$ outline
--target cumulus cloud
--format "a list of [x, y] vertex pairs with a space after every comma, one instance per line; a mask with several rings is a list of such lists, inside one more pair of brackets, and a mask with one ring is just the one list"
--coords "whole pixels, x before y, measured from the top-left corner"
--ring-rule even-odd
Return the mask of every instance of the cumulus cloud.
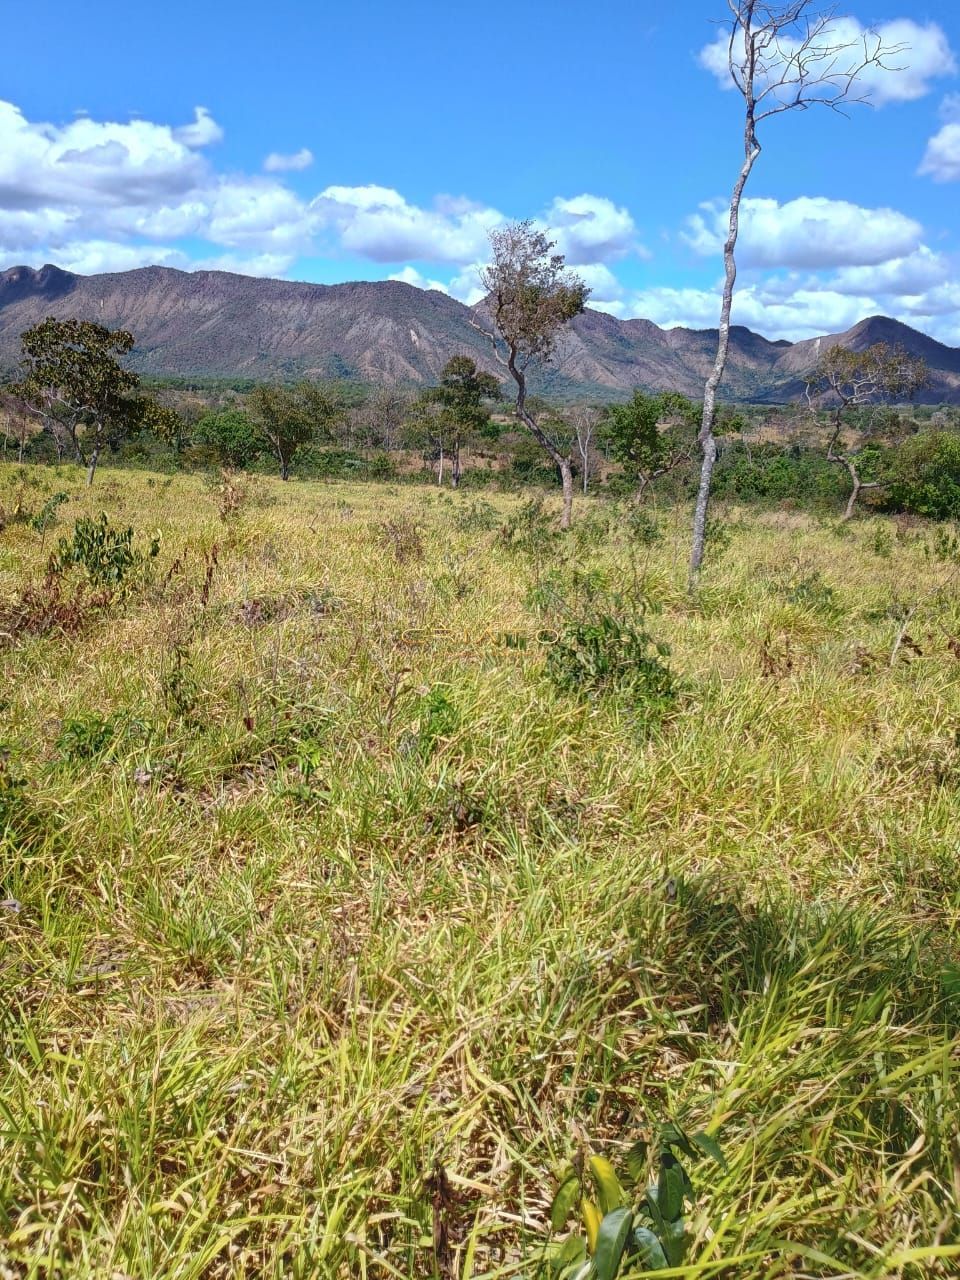
[[425, 290], [435, 290], [445, 293], [449, 293], [449, 287], [441, 281], [426, 278], [415, 268], [409, 264], [399, 271], [388, 276], [388, 280], [406, 283]]
[[[907, 216], [890, 208], [868, 209], [848, 202], [818, 197], [802, 197], [781, 205], [774, 199], [756, 198], [744, 200], [741, 206], [741, 228], [737, 254], [742, 265], [751, 267], [819, 269], [846, 266], [868, 266], [911, 254], [921, 244], [922, 226]], [[726, 203], [714, 200], [701, 206], [703, 212], [689, 217], [681, 237], [698, 254], [708, 256], [720, 254], [726, 233], [728, 213]]]
[[577, 266], [621, 258], [632, 252], [647, 256], [636, 241], [637, 232], [634, 220], [626, 208], [617, 206], [607, 198], [585, 193], [571, 198], [559, 197], [555, 198], [546, 213], [545, 218], [549, 231], [570, 265]]
[[[930, 92], [936, 79], [955, 74], [958, 67], [948, 39], [941, 26], [933, 22], [922, 24], [910, 19], [899, 19], [867, 28], [851, 17], [837, 17], [832, 20], [818, 43], [825, 46], [824, 56], [808, 64], [811, 75], [833, 73], [841, 74], [854, 69], [863, 58], [864, 51], [875, 52], [878, 39], [884, 48], [902, 50], [885, 59], [885, 66], [867, 66], [859, 76], [854, 96], [865, 96], [876, 105], [916, 100]], [[728, 66], [728, 35], [721, 31], [713, 41], [702, 48], [698, 56], [699, 64], [716, 77], [723, 88], [734, 89]], [[789, 38], [789, 33], [780, 41], [786, 57], [799, 48], [799, 40]], [[745, 54], [742, 34], [734, 51], [735, 58], [742, 60]], [[827, 50], [826, 46], [841, 47], [839, 57]], [[778, 61], [773, 77], [778, 77], [783, 64]]]
[[292, 154], [285, 154], [272, 152], [264, 159], [264, 169], [269, 172], [301, 171], [311, 166], [314, 162], [314, 155], [309, 149], [304, 147]]
[[179, 142], [190, 148], [200, 148], [222, 141], [224, 134], [223, 130], [213, 118], [207, 108], [199, 106], [194, 108], [195, 116], [194, 121], [188, 125], [179, 127], [173, 130], [173, 136]]
[[929, 140], [924, 157], [919, 169], [920, 174], [929, 176], [936, 182], [960, 181], [960, 122], [952, 122], [946, 124]]
[[383, 263], [400, 262], [408, 259], [458, 263], [474, 261], [487, 250], [489, 231], [503, 221], [503, 215], [495, 209], [462, 199], [439, 198], [433, 209], [426, 209], [409, 202], [394, 189], [371, 185], [352, 187], [333, 185], [323, 190], [310, 206], [320, 228], [334, 234], [340, 247], [349, 252]]
[[5, 247], [0, 250], [0, 269], [22, 265], [38, 268], [51, 262], [67, 271], [82, 275], [124, 271], [151, 265], [161, 265], [184, 268], [190, 265], [186, 254], [173, 246], [149, 245], [126, 245], [104, 240], [72, 241], [63, 246], [45, 245], [36, 246], [26, 252]]

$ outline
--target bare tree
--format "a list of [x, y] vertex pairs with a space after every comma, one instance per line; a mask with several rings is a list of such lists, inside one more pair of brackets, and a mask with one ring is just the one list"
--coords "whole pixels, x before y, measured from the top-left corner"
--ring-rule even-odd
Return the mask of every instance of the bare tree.
[[17, 444], [17, 464], [22, 464], [27, 441], [38, 429], [31, 417], [27, 408], [16, 396], [0, 392], [0, 430], [3, 434], [3, 453], [5, 459], [8, 445], [11, 439]]
[[861, 490], [880, 487], [881, 481], [863, 481], [857, 450], [844, 449], [841, 438], [845, 414], [850, 410], [898, 399], [911, 399], [928, 381], [926, 362], [898, 347], [892, 348], [884, 343], [878, 343], [858, 352], [836, 345], [823, 354], [816, 368], [806, 379], [806, 395], [812, 407], [816, 400], [832, 400], [831, 431], [827, 451], [827, 460], [846, 467], [852, 486], [843, 517], [845, 521], [851, 519]]
[[688, 585], [693, 592], [698, 584], [703, 560], [712, 476], [717, 454], [714, 426], [717, 392], [722, 379], [728, 354], [732, 300], [736, 277], [735, 251], [739, 230], [739, 212], [743, 192], [761, 150], [757, 129], [765, 120], [788, 111], [823, 106], [843, 114], [846, 105], [866, 101], [866, 94], [857, 94], [859, 76], [869, 67], [893, 70], [888, 60], [904, 52], [904, 45], [884, 45], [879, 35], [869, 32], [854, 41], [844, 41], [838, 36], [835, 9], [817, 10], [811, 0], [726, 0], [730, 11], [727, 61], [731, 78], [744, 101], [744, 159], [730, 199], [728, 231], [723, 250], [724, 278], [717, 352], [714, 367], [705, 385], [702, 417], [698, 439], [702, 454], [700, 481], [695, 509]]
[[560, 471], [563, 490], [562, 529], [568, 529], [572, 520], [573, 476], [571, 449], [559, 449], [555, 440], [539, 423], [528, 405], [527, 373], [550, 363], [555, 354], [559, 337], [566, 323], [583, 311], [589, 291], [580, 278], [566, 271], [563, 255], [553, 253], [554, 244], [528, 220], [490, 233], [492, 261], [479, 275], [487, 295], [485, 303], [493, 328], [492, 332], [477, 321], [474, 325], [491, 340], [496, 360], [507, 368], [516, 385], [515, 415]]
[[602, 419], [602, 411], [595, 406], [585, 405], [576, 405], [569, 412], [570, 420], [576, 436], [576, 442], [581, 464], [582, 492], [587, 495], [593, 457], [592, 445], [594, 437]]

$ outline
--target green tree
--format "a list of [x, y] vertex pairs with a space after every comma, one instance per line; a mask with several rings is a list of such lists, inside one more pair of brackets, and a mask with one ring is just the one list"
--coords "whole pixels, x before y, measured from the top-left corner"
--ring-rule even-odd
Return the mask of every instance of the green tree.
[[680, 394], [672, 392], [652, 395], [637, 389], [629, 402], [607, 406], [604, 429], [614, 456], [621, 464], [625, 475], [636, 487], [636, 500], [640, 501], [647, 489], [655, 479], [691, 461], [696, 440], [696, 430], [699, 413], [698, 406]]
[[863, 489], [880, 487], [881, 479], [863, 480], [863, 457], [876, 455], [875, 441], [899, 422], [899, 414], [893, 419], [881, 415], [873, 421], [861, 419], [860, 445], [853, 447], [845, 446], [842, 438], [847, 416], [868, 406], [912, 398], [928, 381], [926, 362], [901, 348], [879, 342], [859, 352], [836, 344], [822, 355], [815, 369], [806, 379], [807, 395], [812, 406], [816, 401], [832, 403], [826, 459], [846, 468], [852, 486], [843, 518], [847, 521], [852, 517], [858, 497]]
[[479, 438], [493, 438], [496, 432], [491, 415], [490, 403], [500, 398], [500, 389], [497, 379], [491, 374], [478, 370], [476, 362], [468, 355], [455, 355], [447, 362], [442, 371], [439, 385], [425, 390], [415, 402], [412, 427], [415, 434], [427, 439], [439, 452], [438, 484], [443, 484], [445, 456], [451, 457], [451, 487], [459, 488], [461, 476], [461, 450], [464, 444]]
[[140, 378], [120, 364], [118, 357], [125, 355], [134, 347], [134, 336], [125, 330], [112, 331], [92, 321], [46, 319], [21, 334], [22, 351], [21, 378], [14, 390], [54, 438], [60, 456], [70, 447], [80, 464], [88, 468], [87, 483], [91, 485], [104, 445], [115, 449], [142, 426], [146, 401], [132, 397]]
[[317, 439], [329, 438], [333, 425], [341, 415], [340, 404], [319, 384], [303, 381], [291, 388], [278, 385], [257, 386], [247, 397], [247, 408], [256, 432], [277, 460], [281, 479], [288, 480], [292, 461], [301, 446]]
[[564, 255], [553, 253], [555, 245], [528, 220], [491, 232], [491, 262], [479, 275], [486, 294], [484, 308], [493, 329], [486, 329], [479, 320], [475, 325], [492, 340], [495, 357], [509, 372], [516, 386], [515, 415], [560, 471], [563, 489], [562, 529], [569, 528], [572, 516], [573, 490], [572, 446], [563, 451], [540, 425], [528, 402], [527, 374], [550, 363], [555, 356], [560, 336], [567, 323], [582, 312], [590, 292], [582, 280], [565, 269]]
[[199, 418], [192, 430], [191, 435], [193, 443], [212, 449], [223, 466], [239, 469], [249, 466], [262, 451], [263, 442], [248, 414], [239, 408], [229, 408], [213, 413], [208, 413]]

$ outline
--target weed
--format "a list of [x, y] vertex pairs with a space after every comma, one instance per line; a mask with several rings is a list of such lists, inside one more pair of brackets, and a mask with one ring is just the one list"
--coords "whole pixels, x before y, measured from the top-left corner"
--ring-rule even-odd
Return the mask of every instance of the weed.
[[397, 563], [402, 565], [412, 561], [421, 561], [424, 556], [424, 546], [421, 526], [409, 516], [403, 515], [380, 523], [378, 527], [379, 540], [382, 547], [392, 553]]
[[546, 664], [547, 674], [559, 690], [580, 694], [611, 691], [625, 694], [652, 714], [659, 714], [676, 699], [678, 689], [676, 680], [666, 660], [671, 655], [668, 645], [654, 640], [646, 629], [644, 611], [640, 609], [630, 613], [601, 613], [594, 617], [571, 620], [548, 646]]

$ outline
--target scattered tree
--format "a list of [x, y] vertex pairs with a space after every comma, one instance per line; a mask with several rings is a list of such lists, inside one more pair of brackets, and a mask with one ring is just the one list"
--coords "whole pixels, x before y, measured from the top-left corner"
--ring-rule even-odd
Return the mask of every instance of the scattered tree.
[[491, 232], [491, 262], [479, 275], [486, 293], [485, 306], [494, 331], [475, 325], [492, 340], [495, 357], [509, 372], [516, 386], [515, 415], [559, 469], [563, 488], [562, 529], [568, 529], [572, 518], [573, 476], [571, 451], [558, 449], [550, 435], [544, 431], [527, 403], [529, 371], [546, 366], [554, 358], [562, 328], [584, 309], [589, 291], [581, 279], [565, 270], [563, 254], [553, 254], [554, 244], [528, 220]]
[[456, 355], [447, 362], [442, 371], [439, 385], [425, 390], [415, 403], [412, 424], [414, 434], [426, 438], [439, 452], [438, 484], [443, 485], [445, 456], [451, 457], [451, 486], [458, 489], [461, 477], [461, 451], [463, 444], [482, 437], [492, 438], [496, 433], [491, 418], [490, 402], [500, 398], [500, 389], [497, 379], [491, 374], [479, 371], [475, 361], [467, 355]]
[[603, 410], [594, 405], [575, 405], [567, 412], [575, 435], [578, 453], [580, 458], [582, 493], [586, 496], [591, 475], [594, 455], [593, 442], [603, 418]]
[[15, 395], [3, 393], [0, 396], [0, 430], [3, 434], [3, 455], [6, 456], [9, 441], [13, 440], [17, 449], [17, 462], [22, 464], [27, 441], [37, 431], [37, 425], [27, 406]]
[[247, 397], [247, 406], [255, 430], [277, 459], [281, 480], [289, 480], [290, 466], [298, 449], [304, 444], [328, 436], [341, 411], [339, 406], [322, 386], [304, 381], [291, 388], [275, 385], [257, 386]]
[[[678, 393], [647, 394], [637, 389], [628, 403], [608, 405], [605, 416], [605, 433], [612, 446], [614, 457], [621, 463], [625, 475], [635, 486], [635, 501], [640, 502], [653, 480], [691, 462], [696, 441], [697, 405]], [[665, 432], [660, 428], [665, 424], [669, 427]]]
[[199, 418], [191, 432], [192, 443], [212, 450], [221, 466], [230, 469], [243, 469], [254, 461], [263, 448], [263, 442], [248, 414], [235, 406], [215, 413], [208, 413]]
[[[827, 451], [828, 460], [846, 468], [851, 480], [851, 490], [843, 518], [848, 521], [852, 516], [861, 491], [880, 487], [881, 480], [864, 481], [861, 471], [861, 449], [844, 448], [841, 438], [848, 411], [884, 402], [910, 399], [926, 384], [928, 376], [925, 362], [898, 347], [879, 342], [859, 352], [837, 345], [829, 348], [821, 357], [815, 370], [806, 378], [808, 398], [812, 405], [815, 400], [832, 401], [831, 428]], [[871, 429], [868, 423], [866, 434], [868, 438], [880, 433]], [[878, 421], [875, 426], [882, 427], [885, 423]]]
[[730, 199], [728, 229], [723, 251], [724, 277], [717, 351], [714, 366], [705, 385], [701, 424], [698, 438], [702, 454], [700, 480], [694, 516], [689, 574], [690, 591], [697, 589], [704, 555], [711, 482], [718, 449], [714, 429], [716, 399], [728, 355], [732, 301], [736, 275], [735, 251], [739, 229], [739, 211], [743, 192], [761, 150], [757, 129], [762, 122], [778, 114], [819, 105], [842, 113], [845, 105], [866, 100], [856, 92], [859, 77], [868, 66], [889, 69], [888, 59], [902, 53], [904, 46], [885, 46], [879, 36], [869, 33], [851, 42], [839, 38], [834, 10], [818, 11], [810, 0], [727, 0], [729, 11], [728, 65], [731, 79], [744, 101], [744, 159]]
[[87, 483], [92, 484], [98, 461], [105, 444], [115, 449], [142, 425], [145, 402], [131, 396], [140, 383], [137, 375], [120, 364], [118, 358], [130, 352], [135, 338], [125, 330], [112, 331], [92, 321], [46, 319], [21, 334], [23, 357], [21, 368], [22, 378], [12, 389], [52, 435], [60, 458], [69, 446], [80, 464], [88, 467]]

